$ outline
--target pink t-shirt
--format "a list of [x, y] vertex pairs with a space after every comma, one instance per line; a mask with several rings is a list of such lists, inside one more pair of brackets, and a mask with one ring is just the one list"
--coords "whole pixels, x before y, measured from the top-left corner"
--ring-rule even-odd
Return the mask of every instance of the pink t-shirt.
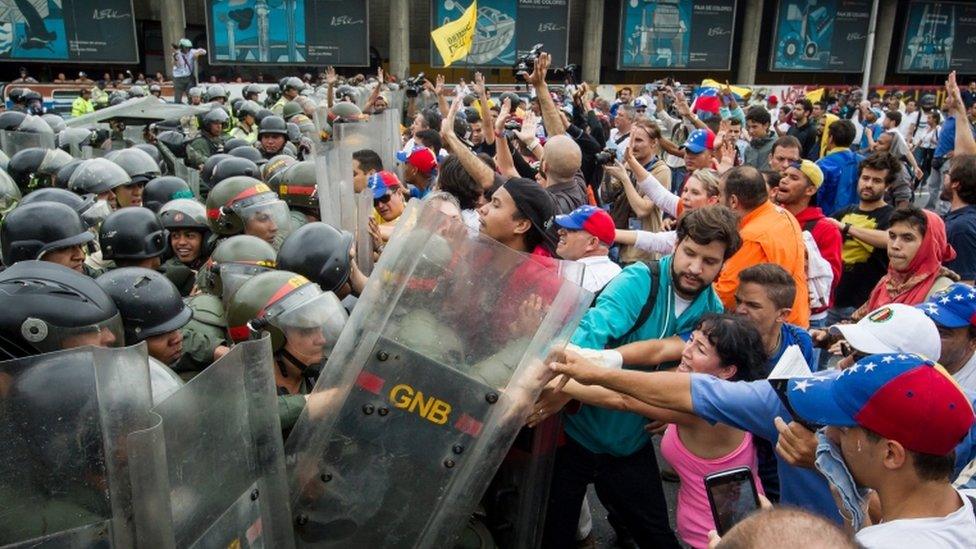
[[708, 544], [708, 532], [715, 529], [703, 478], [710, 474], [738, 467], [749, 467], [752, 471], [758, 492], [762, 495], [763, 491], [757, 472], [757, 457], [751, 433], [746, 432], [739, 447], [727, 455], [717, 459], [704, 459], [690, 452], [684, 445], [678, 435], [678, 426], [669, 424], [661, 442], [661, 454], [670, 463], [681, 480], [678, 494], [676, 518], [678, 535], [687, 544], [694, 548], [705, 548]]

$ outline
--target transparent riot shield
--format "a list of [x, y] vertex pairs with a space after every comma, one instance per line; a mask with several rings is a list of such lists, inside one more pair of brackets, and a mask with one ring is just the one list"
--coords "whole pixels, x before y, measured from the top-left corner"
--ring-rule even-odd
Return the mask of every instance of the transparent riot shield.
[[413, 219], [408, 219], [387, 246], [328, 361], [304, 411], [287, 444], [290, 493], [299, 546], [384, 547], [447, 547], [463, 526], [507, 452], [549, 376], [544, 363], [547, 355], [564, 347], [592, 296], [561, 276], [557, 261], [518, 253], [486, 237], [470, 234], [461, 221], [447, 217], [430, 204]]
[[402, 139], [400, 129], [400, 124], [402, 115], [399, 109], [390, 107], [381, 113], [372, 116], [370, 122], [377, 125], [377, 132], [379, 135], [374, 149], [379, 155], [382, 160], [384, 167], [393, 172], [397, 163], [395, 154], [400, 150]]
[[134, 347], [114, 349], [87, 347], [49, 353], [0, 363], [0, 429], [4, 435], [0, 450], [0, 545], [20, 547], [130, 547], [134, 545], [133, 499], [128, 475], [133, 462], [124, 445], [128, 434], [148, 427], [151, 395], [145, 343]]
[[2, 130], [0, 133], [0, 147], [9, 157], [13, 157], [16, 153], [24, 149], [37, 147], [47, 149], [55, 149], [55, 135], [52, 133], [42, 133]]
[[157, 425], [129, 436], [131, 461], [140, 465], [132, 471], [132, 488], [147, 501], [157, 501], [162, 493], [162, 506], [137, 508], [139, 546], [148, 546], [142, 536], [160, 537], [168, 534], [173, 546], [181, 548], [252, 547], [286, 548], [293, 546], [281, 435], [277, 412], [270, 336], [258, 341], [250, 341], [235, 345], [229, 353], [152, 409], [158, 420]]
[[[197, 199], [201, 199], [201, 182], [199, 170], [194, 169], [186, 166], [182, 159], [175, 157], [167, 148], [166, 152], [172, 157], [172, 171], [173, 175], [182, 179], [186, 182]], [[161, 149], [166, 149], [166, 147], [158, 147]]]

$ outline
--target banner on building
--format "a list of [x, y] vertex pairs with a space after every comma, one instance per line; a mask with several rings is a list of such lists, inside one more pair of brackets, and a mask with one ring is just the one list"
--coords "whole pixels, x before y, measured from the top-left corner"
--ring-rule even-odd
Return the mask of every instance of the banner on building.
[[862, 72], [871, 10], [871, 0], [822, 0], [815, 2], [804, 0], [780, 0], [777, 12], [770, 71]]
[[282, 64], [332, 66], [369, 66], [368, 2], [358, 0], [207, 0], [206, 7], [209, 46], [208, 51], [210, 64], [243, 65]]
[[113, 63], [136, 64], [139, 60], [132, 0], [8, 0], [0, 3], [0, 61], [50, 61], [76, 63]]
[[945, 74], [954, 70], [970, 74], [976, 72], [976, 4], [959, 2], [914, 1], [909, 5], [899, 58], [898, 71], [905, 73], [928, 73]]
[[618, 70], [729, 70], [731, 66], [731, 55], [735, 21], [736, 0], [712, 0], [704, 1], [682, 0], [625, 0], [621, 2], [617, 66]]
[[[477, 20], [473, 42], [466, 58], [452, 63], [452, 67], [512, 67], [517, 58], [532, 49], [534, 45], [541, 44], [552, 57], [552, 69], [566, 66], [568, 54], [569, 0], [478, 0], [477, 5]], [[431, 31], [460, 18], [473, 2], [469, 0], [431, 0]], [[430, 46], [430, 65], [440, 67], [445, 66], [432, 39]]]

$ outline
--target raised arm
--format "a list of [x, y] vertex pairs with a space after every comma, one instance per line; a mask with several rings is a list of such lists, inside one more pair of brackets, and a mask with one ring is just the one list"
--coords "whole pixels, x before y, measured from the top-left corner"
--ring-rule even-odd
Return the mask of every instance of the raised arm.
[[956, 78], [956, 72], [952, 70], [946, 82], [946, 86], [947, 96], [946, 101], [948, 113], [956, 119], [955, 145], [954, 154], [976, 154], [976, 140], [973, 135], [972, 131], [972, 127], [968, 119], [965, 106], [962, 100]]
[[466, 146], [460, 140], [454, 131], [454, 118], [460, 109], [462, 102], [460, 95], [456, 95], [441, 124], [440, 133], [443, 145], [456, 156], [467, 173], [485, 189], [490, 188], [494, 180], [494, 173], [491, 168], [480, 159]]
[[488, 95], [483, 75], [479, 72], [475, 72], [474, 77], [474, 88], [479, 98], [479, 102], [481, 110], [482, 125], [485, 143], [492, 146], [495, 142], [495, 139], [493, 114], [490, 108]]
[[542, 114], [544, 126], [549, 137], [565, 133], [566, 129], [563, 120], [559, 115], [558, 110], [549, 92], [545, 77], [551, 62], [551, 56], [543, 51], [535, 62], [532, 73], [525, 75], [526, 83], [533, 86], [538, 100]]

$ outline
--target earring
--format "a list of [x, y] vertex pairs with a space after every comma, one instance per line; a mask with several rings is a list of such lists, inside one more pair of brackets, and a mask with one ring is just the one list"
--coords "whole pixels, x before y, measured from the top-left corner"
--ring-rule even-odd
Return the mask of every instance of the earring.
[[861, 441], [862, 440], [858, 440], [857, 443], [857, 452], [860, 453], [862, 452]]

